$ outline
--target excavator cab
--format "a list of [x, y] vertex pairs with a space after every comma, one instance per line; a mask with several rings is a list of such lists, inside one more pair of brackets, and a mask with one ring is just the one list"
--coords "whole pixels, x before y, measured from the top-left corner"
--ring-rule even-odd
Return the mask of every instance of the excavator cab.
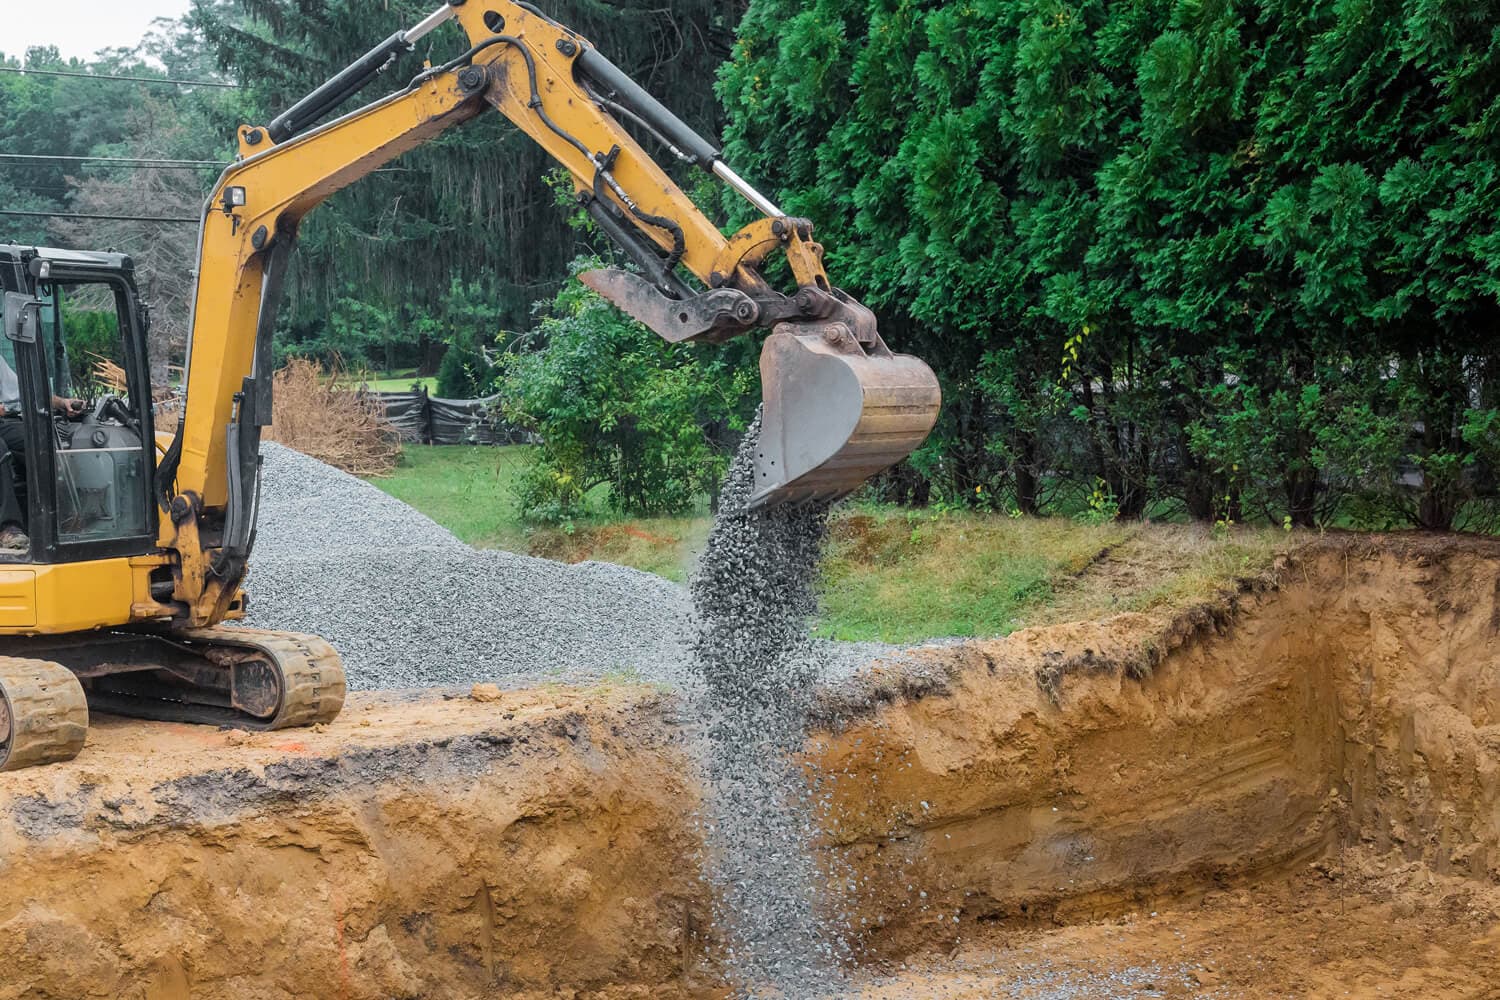
[[[4, 275], [4, 339], [0, 343], [0, 425], [7, 447], [0, 461], [9, 480], [0, 483], [0, 521], [22, 528], [30, 548], [0, 551], [2, 561], [54, 564], [150, 552], [156, 545], [156, 507], [151, 488], [154, 459], [143, 312], [134, 286], [130, 258], [115, 254], [0, 247], [0, 274]], [[57, 413], [53, 399], [85, 396], [85, 409], [73, 414]]]

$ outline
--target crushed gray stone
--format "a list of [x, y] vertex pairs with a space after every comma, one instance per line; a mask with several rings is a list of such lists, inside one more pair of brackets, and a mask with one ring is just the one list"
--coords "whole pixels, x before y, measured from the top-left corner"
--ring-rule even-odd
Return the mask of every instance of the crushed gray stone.
[[744, 997], [767, 995], [796, 1000], [822, 993], [840, 980], [840, 968], [851, 957], [839, 884], [846, 880], [810, 849], [820, 827], [818, 798], [810, 797], [793, 755], [805, 738], [808, 715], [819, 680], [826, 674], [826, 644], [811, 641], [808, 630], [817, 607], [816, 586], [821, 544], [828, 524], [826, 503], [752, 510], [746, 507], [754, 485], [758, 420], [748, 431], [726, 478], [712, 532], [691, 584], [696, 620], [692, 660], [706, 690], [698, 705], [706, 725], [701, 758], [706, 788], [701, 818], [706, 853], [703, 877], [715, 888], [714, 931], [723, 944], [722, 961]]
[[[474, 549], [419, 511], [362, 480], [282, 445], [263, 443], [264, 466], [256, 542], [250, 561], [247, 626], [318, 634], [332, 643], [342, 656], [352, 690], [464, 686], [483, 681], [514, 688], [548, 682], [589, 683], [604, 679], [637, 680], [691, 692], [699, 683], [691, 665], [692, 609], [686, 588], [658, 576], [609, 563], [587, 562], [572, 565], [495, 550]], [[825, 681], [846, 678], [891, 649], [878, 644], [820, 642], [816, 671]]]
[[287, 448], [267, 443], [258, 533], [247, 584], [249, 626], [320, 634], [340, 651], [352, 689], [386, 689], [494, 682], [513, 687], [553, 681], [586, 683], [610, 676], [684, 685], [691, 679], [686, 673], [689, 606], [683, 588], [654, 575], [607, 563], [565, 564], [501, 551], [473, 549], [418, 511], [357, 478]]

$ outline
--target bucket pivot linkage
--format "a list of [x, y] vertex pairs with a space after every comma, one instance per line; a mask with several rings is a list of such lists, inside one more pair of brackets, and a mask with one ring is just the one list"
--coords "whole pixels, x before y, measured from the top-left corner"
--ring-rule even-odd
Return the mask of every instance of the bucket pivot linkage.
[[[672, 297], [638, 274], [616, 269], [594, 270], [580, 276], [587, 285], [669, 341], [723, 341], [758, 328], [771, 329], [759, 359], [764, 401], [752, 507], [837, 499], [855, 491], [864, 481], [901, 461], [923, 443], [935, 424], [942, 400], [939, 384], [931, 369], [917, 357], [893, 353], [879, 335], [874, 313], [830, 283], [822, 264], [822, 248], [811, 240], [811, 224], [806, 219], [763, 218], [734, 235], [711, 273], [709, 291]], [[759, 271], [771, 250], [784, 251], [799, 288], [792, 296], [773, 291]]]

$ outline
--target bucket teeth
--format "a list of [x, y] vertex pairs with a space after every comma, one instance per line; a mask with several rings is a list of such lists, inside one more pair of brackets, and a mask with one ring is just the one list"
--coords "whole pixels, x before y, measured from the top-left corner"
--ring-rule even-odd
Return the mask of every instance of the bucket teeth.
[[925, 363], [913, 356], [891, 354], [878, 339], [867, 349], [845, 331], [782, 324], [766, 342], [761, 357], [764, 407], [752, 507], [838, 499], [856, 490], [864, 481], [901, 461], [923, 443], [935, 424], [941, 404], [941, 391], [935, 375]]

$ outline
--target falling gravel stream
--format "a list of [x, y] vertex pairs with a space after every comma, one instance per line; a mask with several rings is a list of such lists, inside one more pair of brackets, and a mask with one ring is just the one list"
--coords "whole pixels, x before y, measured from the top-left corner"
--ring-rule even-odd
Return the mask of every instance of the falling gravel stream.
[[725, 483], [711, 536], [689, 590], [653, 575], [606, 563], [563, 564], [512, 553], [471, 548], [425, 516], [366, 483], [289, 449], [268, 445], [259, 538], [249, 582], [251, 625], [323, 634], [341, 651], [352, 687], [364, 689], [465, 685], [486, 679], [517, 687], [552, 681], [586, 683], [621, 674], [668, 685], [698, 709], [703, 744], [705, 871], [719, 903], [714, 922], [727, 969], [749, 996], [825, 997], [848, 960], [840, 873], [822, 870], [809, 847], [818, 826], [818, 804], [793, 760], [805, 734], [807, 710], [818, 687], [848, 677], [887, 647], [810, 638], [820, 548], [828, 521], [826, 504], [749, 511], [758, 424], [747, 433]]
[[692, 663], [704, 682], [707, 876], [714, 885], [718, 908], [715, 918], [729, 972], [748, 997], [763, 989], [791, 999], [825, 993], [847, 955], [833, 873], [821, 870], [809, 848], [816, 826], [816, 809], [793, 757], [804, 736], [808, 704], [821, 672], [819, 646], [809, 637], [820, 548], [827, 524], [826, 503], [750, 510], [746, 506], [754, 485], [758, 421], [748, 431], [728, 474], [710, 539], [690, 585], [696, 618]]

